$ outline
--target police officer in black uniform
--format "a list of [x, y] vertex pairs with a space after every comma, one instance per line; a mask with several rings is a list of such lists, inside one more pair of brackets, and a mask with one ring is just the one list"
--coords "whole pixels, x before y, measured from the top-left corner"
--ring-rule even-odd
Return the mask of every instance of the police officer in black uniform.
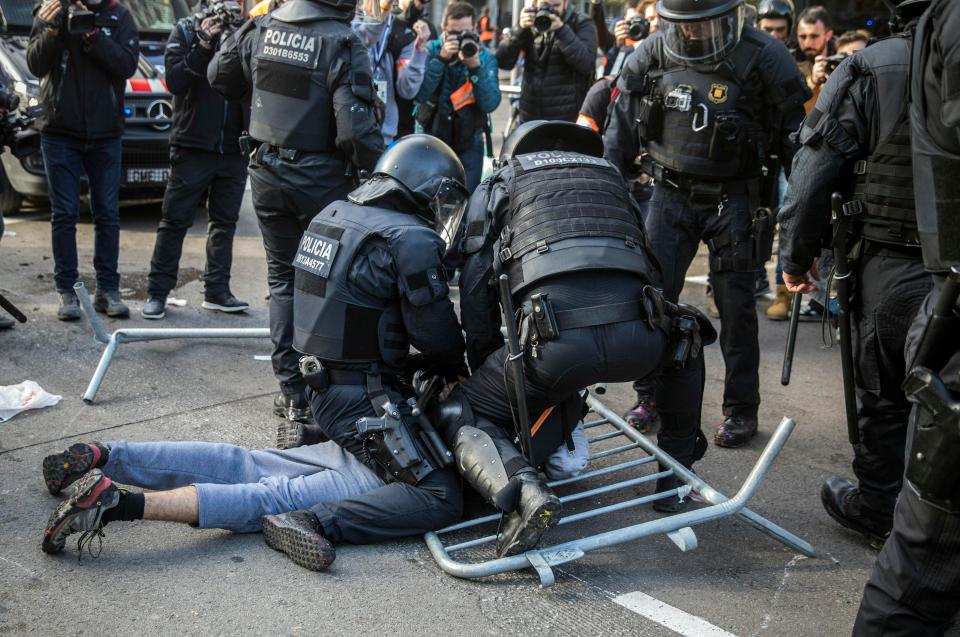
[[[720, 343], [727, 367], [723, 402], [724, 420], [713, 439], [718, 446], [735, 447], [748, 442], [757, 432], [759, 346], [754, 282], [758, 264], [766, 260], [764, 234], [769, 232], [771, 219], [754, 213], [760, 206], [760, 181], [763, 159], [773, 152], [788, 165], [794, 150], [788, 134], [798, 127], [804, 115], [803, 102], [811, 95], [789, 53], [778, 41], [744, 23], [742, 0], [659, 0], [660, 29], [638, 45], [618, 80], [619, 97], [612, 108], [604, 138], [606, 157], [626, 175], [642, 152], [641, 169], [656, 181], [646, 220], [647, 237], [662, 269], [665, 298], [676, 302], [683, 287], [686, 272], [701, 240], [708, 245], [710, 274], [721, 321]], [[656, 391], [661, 395], [673, 381], [668, 371]]]
[[386, 485], [361, 496], [263, 519], [265, 537], [271, 546], [286, 553], [296, 562], [311, 569], [319, 555], [327, 554], [329, 542], [367, 543], [436, 530], [459, 519], [462, 503], [457, 472], [434, 459], [444, 454], [424, 447], [412, 407], [400, 379], [410, 364], [410, 345], [419, 351], [417, 366], [454, 382], [465, 373], [463, 336], [450, 299], [442, 261], [446, 244], [434, 229], [456, 228], [468, 198], [462, 166], [453, 151], [434, 137], [414, 134], [399, 141], [377, 162], [373, 177], [349, 194], [348, 200], [330, 204], [311, 221], [295, 254], [294, 347], [305, 355], [301, 363], [313, 416], [325, 435], [376, 471]]
[[334, 200], [341, 199], [354, 187], [359, 171], [372, 169], [384, 148], [373, 108], [374, 101], [369, 56], [348, 24], [354, 14], [355, 0], [291, 0], [268, 15], [250, 21], [224, 43], [207, 70], [211, 85], [226, 97], [235, 99], [252, 90], [250, 134], [257, 148], [251, 155], [249, 170], [253, 199], [267, 254], [273, 368], [281, 390], [274, 402], [274, 412], [292, 421], [309, 419], [309, 409], [304, 394], [304, 382], [298, 366], [299, 354], [293, 349], [293, 259], [304, 231], [316, 213]]
[[[521, 553], [536, 545], [542, 533], [559, 520], [560, 503], [535, 472], [581, 416], [579, 390], [598, 382], [621, 382], [652, 373], [675, 351], [667, 346], [672, 330], [670, 315], [684, 315], [689, 329], [683, 340], [692, 346], [687, 367], [695, 378], [683, 400], [695, 410], [667, 435], [675, 440], [672, 451], [681, 462], [692, 465], [702, 390], [698, 321], [710, 322], [693, 310], [667, 309], [655, 285], [660, 278], [646, 241], [638, 209], [618, 171], [602, 157], [602, 141], [595, 132], [572, 123], [535, 121], [520, 125], [505, 142], [498, 171], [479, 186], [469, 205], [462, 248], [467, 258], [459, 281], [461, 312], [472, 376], [444, 403], [438, 416], [465, 480], [508, 515], [498, 537], [497, 552], [501, 556]], [[524, 354], [525, 395], [531, 419], [559, 404], [560, 423], [534, 431], [531, 450], [524, 459], [510, 439], [517, 431], [515, 381], [501, 333], [501, 307], [497, 279], [502, 273], [508, 277], [514, 307], [520, 311], [519, 332]]]
[[[950, 1], [934, 0], [919, 22], [914, 38], [911, 74], [911, 134], [917, 219], [924, 264], [933, 275], [934, 285], [907, 337], [907, 358], [912, 368], [903, 387], [914, 406], [904, 488], [896, 506], [892, 531], [880, 553], [865, 590], [853, 632], [856, 637], [882, 634], [888, 636], [942, 635], [960, 607], [960, 473], [956, 472], [960, 453], [960, 307], [956, 297], [960, 273], [960, 217], [956, 205], [960, 192], [960, 102], [947, 88], [955, 85], [957, 74], [956, 60], [960, 50], [960, 4]], [[924, 3], [907, 0], [899, 3], [900, 12], [921, 10]]]
[[[839, 189], [845, 196], [844, 213], [851, 221], [847, 252], [855, 290], [851, 297], [852, 339], [860, 442], [854, 446], [853, 469], [860, 485], [834, 475], [822, 486], [821, 499], [829, 515], [842, 525], [866, 535], [877, 549], [891, 529], [895, 502], [901, 490], [909, 404], [900, 386], [907, 370], [904, 355], [905, 335], [932, 283], [923, 266], [914, 205], [908, 102], [910, 51], [913, 26], [895, 35], [874, 43], [841, 63], [830, 77], [799, 133], [801, 146], [796, 155], [787, 195], [781, 214], [781, 260], [788, 289], [792, 292], [812, 292], [815, 288], [806, 274], [821, 250], [822, 238], [829, 235], [831, 192]], [[901, 23], [920, 14], [923, 2], [908, 2], [898, 12]]]

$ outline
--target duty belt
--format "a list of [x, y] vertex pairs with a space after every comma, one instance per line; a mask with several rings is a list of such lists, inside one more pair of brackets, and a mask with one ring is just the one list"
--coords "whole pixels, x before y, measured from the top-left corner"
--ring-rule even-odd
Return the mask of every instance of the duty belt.
[[641, 171], [653, 178], [656, 183], [665, 185], [680, 191], [688, 192], [695, 201], [714, 203], [722, 199], [723, 195], [742, 194], [750, 194], [755, 191], [759, 192], [758, 178], [750, 180], [736, 180], [714, 181], [683, 174], [668, 168], [654, 161], [648, 157], [643, 157], [640, 161]]
[[342, 370], [327, 368], [316, 356], [305, 356], [300, 359], [299, 365], [301, 373], [307, 385], [316, 390], [323, 392], [333, 385], [349, 385], [370, 386], [370, 376], [376, 377], [389, 384], [395, 378], [393, 375], [373, 374], [357, 370]]

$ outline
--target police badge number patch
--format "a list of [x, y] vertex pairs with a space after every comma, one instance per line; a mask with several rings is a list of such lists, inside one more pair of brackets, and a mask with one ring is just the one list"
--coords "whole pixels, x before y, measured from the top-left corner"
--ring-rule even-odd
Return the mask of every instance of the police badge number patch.
[[310, 232], [305, 232], [300, 242], [296, 256], [293, 262], [294, 267], [325, 279], [329, 277], [331, 269], [339, 248], [339, 241]]
[[712, 83], [708, 97], [710, 101], [716, 104], [721, 104], [727, 100], [728, 90], [728, 85], [717, 83]]
[[308, 35], [295, 31], [273, 27], [266, 28], [263, 38], [259, 58], [269, 60], [313, 70], [317, 67], [321, 45], [321, 39], [315, 35]]

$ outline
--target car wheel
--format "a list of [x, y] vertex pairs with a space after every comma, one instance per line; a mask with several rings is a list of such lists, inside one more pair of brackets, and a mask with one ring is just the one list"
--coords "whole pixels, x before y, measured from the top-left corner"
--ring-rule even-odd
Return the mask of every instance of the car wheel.
[[13, 189], [4, 171], [0, 168], [0, 187], [2, 187], [2, 192], [0, 192], [0, 212], [4, 215], [8, 215], [19, 211], [23, 203], [23, 196]]

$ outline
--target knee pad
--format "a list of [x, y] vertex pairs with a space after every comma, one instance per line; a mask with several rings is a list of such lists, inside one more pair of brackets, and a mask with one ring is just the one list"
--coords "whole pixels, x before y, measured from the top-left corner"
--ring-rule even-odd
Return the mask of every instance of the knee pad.
[[430, 419], [440, 431], [448, 446], [452, 448], [456, 445], [458, 431], [464, 427], [475, 425], [476, 419], [461, 387], [456, 387], [447, 399], [437, 403], [430, 415]]

